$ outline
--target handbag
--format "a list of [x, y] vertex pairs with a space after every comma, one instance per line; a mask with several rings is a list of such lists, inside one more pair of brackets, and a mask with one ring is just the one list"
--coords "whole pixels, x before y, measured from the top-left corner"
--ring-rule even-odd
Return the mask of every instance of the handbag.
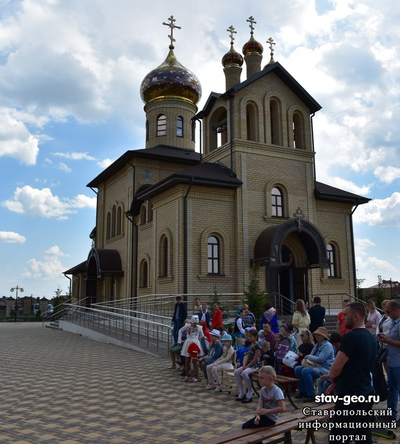
[[306, 358], [304, 358], [301, 363], [302, 367], [314, 367], [313, 363]]
[[282, 361], [285, 365], [291, 368], [294, 368], [298, 362], [298, 356], [295, 352], [291, 351], [288, 351], [284, 357]]
[[180, 353], [182, 349], [182, 345], [178, 344], [171, 347], [170, 351], [175, 354], [180, 355]]

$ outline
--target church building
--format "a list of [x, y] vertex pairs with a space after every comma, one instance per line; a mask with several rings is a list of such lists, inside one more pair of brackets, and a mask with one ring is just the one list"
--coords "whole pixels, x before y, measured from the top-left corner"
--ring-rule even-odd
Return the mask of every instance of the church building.
[[369, 199], [317, 182], [313, 133], [313, 117], [322, 107], [274, 58], [273, 40], [269, 38], [270, 58], [263, 67], [263, 46], [254, 37], [254, 19], [249, 17], [250, 38], [243, 46], [241, 54], [234, 49], [234, 27], [228, 29], [231, 39], [230, 50], [221, 58], [226, 82], [226, 92], [211, 92], [202, 110], [196, 108], [202, 93], [199, 79], [177, 60], [174, 45], [175, 18], [168, 18], [170, 44], [166, 60], [143, 79], [140, 92], [144, 104], [146, 135], [145, 148], [129, 150], [87, 184], [98, 193], [95, 227], [90, 236], [93, 242], [86, 260], [64, 273], [72, 276], [72, 296], [99, 302], [155, 294], [213, 294], [214, 288], [220, 293], [242, 293], [253, 269], [257, 270], [261, 288], [272, 293], [278, 293], [293, 301], [299, 298], [309, 301], [314, 295], [355, 295], [355, 261], [352, 216], [358, 205], [367, 203]]

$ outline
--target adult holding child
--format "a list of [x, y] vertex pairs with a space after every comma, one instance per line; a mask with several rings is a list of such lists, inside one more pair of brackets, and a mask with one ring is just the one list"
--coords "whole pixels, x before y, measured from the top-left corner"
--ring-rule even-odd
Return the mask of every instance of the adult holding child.
[[[248, 335], [249, 341], [250, 339], [250, 344], [247, 355], [247, 361], [242, 366], [235, 370], [234, 374], [237, 384], [239, 388], [239, 394], [235, 401], [242, 401], [243, 403], [247, 403], [252, 402], [253, 391], [250, 377], [251, 373], [256, 371], [263, 365], [259, 359], [261, 350], [261, 346], [258, 342], [258, 333], [256, 329], [253, 330], [249, 330]], [[243, 379], [245, 380], [248, 390], [246, 395], [243, 384]]]

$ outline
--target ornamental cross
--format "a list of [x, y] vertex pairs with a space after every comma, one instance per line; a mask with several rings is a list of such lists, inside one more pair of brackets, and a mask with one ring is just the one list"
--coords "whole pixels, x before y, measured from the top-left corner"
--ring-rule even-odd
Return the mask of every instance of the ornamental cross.
[[277, 45], [276, 44], [272, 38], [271, 36], [267, 41], [268, 45], [269, 43], [270, 51], [270, 56], [271, 56], [269, 64], [270, 63], [274, 63], [274, 59], [273, 54], [274, 56], [274, 50], [273, 45]]
[[293, 215], [295, 219], [298, 226], [298, 230], [300, 233], [302, 225], [301, 221], [305, 218], [305, 217], [300, 207], [299, 206], [294, 214], [293, 212]]
[[176, 21], [172, 15], [168, 18], [169, 23], [163, 22], [162, 24], [171, 28], [171, 34], [167, 36], [169, 37], [171, 41], [170, 46], [174, 47], [173, 46], [173, 42], [175, 42], [175, 40], [173, 36], [173, 30], [176, 29], [181, 29], [181, 27], [174, 24]]
[[229, 32], [230, 34], [231, 43], [230, 41], [231, 46], [233, 46], [235, 38], [234, 39], [234, 34], [238, 33], [237, 32], [233, 26], [231, 25], [227, 30], [228, 34]]
[[250, 26], [251, 31], [251, 35], [253, 35], [254, 31], [254, 26], [252, 25], [257, 23], [251, 15], [246, 21], [250, 23], [249, 28]]

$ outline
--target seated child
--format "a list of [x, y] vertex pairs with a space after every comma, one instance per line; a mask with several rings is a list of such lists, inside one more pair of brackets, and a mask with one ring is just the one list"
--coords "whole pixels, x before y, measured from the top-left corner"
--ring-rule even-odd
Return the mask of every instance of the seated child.
[[259, 383], [262, 388], [260, 392], [260, 396], [256, 412], [256, 416], [242, 425], [242, 429], [251, 428], [266, 427], [274, 425], [279, 417], [279, 413], [283, 413], [285, 410], [285, 406], [284, 395], [281, 389], [275, 385], [276, 372], [272, 366], [262, 366], [259, 371]]
[[262, 365], [274, 365], [274, 352], [271, 348], [269, 341], [263, 341], [261, 344], [261, 349], [260, 356], [259, 360], [261, 361]]
[[218, 372], [221, 370], [229, 370], [233, 369], [233, 360], [235, 351], [232, 346], [232, 337], [226, 333], [221, 339], [223, 345], [223, 349], [222, 356], [210, 364], [206, 366], [207, 380], [208, 382], [205, 388], [207, 390], [213, 389], [213, 373], [217, 384], [215, 388], [215, 392], [221, 392], [222, 390], [221, 380]]

